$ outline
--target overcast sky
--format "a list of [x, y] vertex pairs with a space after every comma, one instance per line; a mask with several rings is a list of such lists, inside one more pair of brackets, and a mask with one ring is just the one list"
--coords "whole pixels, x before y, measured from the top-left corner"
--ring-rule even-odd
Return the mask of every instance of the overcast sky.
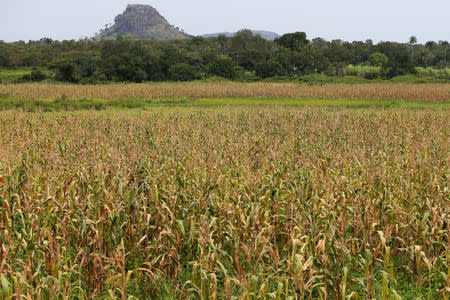
[[106, 24], [112, 22], [115, 16], [125, 10], [127, 4], [139, 3], [152, 5], [174, 25], [184, 29], [188, 33], [194, 35], [225, 31], [234, 31], [243, 28], [274, 31], [281, 34], [289, 32], [305, 31], [309, 38], [322, 37], [328, 40], [341, 39], [350, 41], [371, 39], [377, 42], [381, 40], [398, 41], [406, 42], [411, 35], [416, 35], [421, 43], [431, 40], [450, 40], [450, 0], [379, 0], [375, 1], [361, 0], [200, 0], [153, 0], [149, 1], [127, 0], [0, 0], [0, 41], [35, 40], [45, 37], [61, 40], [66, 39], [76, 39], [92, 35]]

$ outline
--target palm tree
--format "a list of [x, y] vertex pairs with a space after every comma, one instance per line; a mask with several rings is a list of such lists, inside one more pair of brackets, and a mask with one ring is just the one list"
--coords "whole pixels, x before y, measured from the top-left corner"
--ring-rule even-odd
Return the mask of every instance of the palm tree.
[[417, 44], [417, 38], [415, 36], [411, 36], [409, 42], [409, 43], [411, 46], [411, 50], [412, 54], [411, 55], [411, 59], [413, 62], [414, 58], [414, 45]]
[[217, 46], [221, 52], [222, 53], [223, 53], [227, 46], [229, 42], [229, 41], [228, 37], [224, 34], [220, 34], [217, 38], [216, 42]]
[[450, 45], [448, 41], [442, 41], [441, 44], [444, 48], [445, 54], [445, 62], [447, 62], [447, 52], [449, 45]]
[[428, 41], [425, 45], [425, 46], [429, 51], [428, 66], [432, 65], [431, 64], [432, 50], [436, 48], [437, 44], [433, 41]]

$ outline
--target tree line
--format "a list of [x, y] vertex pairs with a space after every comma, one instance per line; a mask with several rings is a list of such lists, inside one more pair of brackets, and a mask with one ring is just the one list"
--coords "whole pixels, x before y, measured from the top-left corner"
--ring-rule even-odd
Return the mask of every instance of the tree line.
[[375, 44], [370, 40], [349, 42], [338, 40], [327, 41], [321, 38], [309, 40], [304, 32], [288, 33], [273, 41], [266, 40], [248, 30], [241, 30], [231, 39], [223, 35], [213, 38], [194, 37], [188, 40], [157, 41], [153, 40], [138, 40], [128, 37], [119, 37], [115, 40], [105, 40], [97, 42], [89, 40], [54, 41], [46, 37], [38, 41], [6, 43], [0, 41], [0, 67], [9, 69], [29, 67], [36, 69], [26, 80], [38, 81], [45, 79], [47, 75], [39, 69], [53, 70], [54, 80], [77, 83], [93, 83], [113, 81], [122, 82], [166, 81], [187, 81], [215, 76], [246, 81], [282, 76], [293, 77], [310, 74], [323, 74], [333, 76], [345, 75], [347, 66], [376, 67], [378, 72], [363, 75], [369, 79], [378, 78], [386, 78], [415, 73], [415, 67], [432, 67], [438, 69], [450, 67], [450, 49], [448, 41], [428, 42], [423, 45], [417, 43], [416, 37], [411, 37], [408, 43], [382, 42]]

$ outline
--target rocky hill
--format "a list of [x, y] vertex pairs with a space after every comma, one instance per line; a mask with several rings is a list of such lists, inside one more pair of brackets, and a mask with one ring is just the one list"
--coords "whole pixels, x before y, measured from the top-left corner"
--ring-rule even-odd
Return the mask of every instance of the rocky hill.
[[182, 39], [190, 38], [189, 36], [173, 26], [154, 8], [149, 5], [128, 5], [124, 13], [121, 14], [116, 17], [114, 25], [101, 31], [99, 35], [95, 36], [93, 40], [110, 39], [114, 39], [118, 36], [132, 36], [138, 39], [154, 39], [159, 40]]

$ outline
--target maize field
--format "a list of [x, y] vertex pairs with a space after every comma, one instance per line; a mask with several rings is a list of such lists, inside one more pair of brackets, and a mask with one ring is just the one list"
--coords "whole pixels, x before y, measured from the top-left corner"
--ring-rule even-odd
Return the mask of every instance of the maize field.
[[[410, 110], [360, 110], [271, 106], [208, 110], [172, 111], [166, 114], [135, 110], [34, 113], [11, 110], [0, 112], [0, 299], [415, 299], [450, 299], [450, 196], [449, 192], [450, 116], [448, 111]], [[81, 87], [72, 93], [108, 93], [113, 98], [121, 95], [120, 86], [106, 87]], [[69, 86], [54, 86], [54, 94], [69, 92]], [[46, 85], [28, 85], [29, 91], [44, 89]], [[147, 86], [134, 85], [137, 97]]]
[[0, 85], [0, 96], [5, 95], [15, 99], [39, 100], [43, 99], [68, 98], [115, 99], [174, 99], [185, 98], [189, 99], [210, 98], [253, 98], [257, 97], [276, 98], [333, 99], [395, 100], [420, 101], [433, 103], [437, 102], [450, 101], [450, 84], [402, 84], [382, 83], [360, 84], [351, 85], [347, 84], [308, 85], [295, 83], [241, 83], [235, 82], [199, 83], [156, 83], [134, 84], [90, 85], [56, 84], [37, 83], [31, 84], [16, 84]]

